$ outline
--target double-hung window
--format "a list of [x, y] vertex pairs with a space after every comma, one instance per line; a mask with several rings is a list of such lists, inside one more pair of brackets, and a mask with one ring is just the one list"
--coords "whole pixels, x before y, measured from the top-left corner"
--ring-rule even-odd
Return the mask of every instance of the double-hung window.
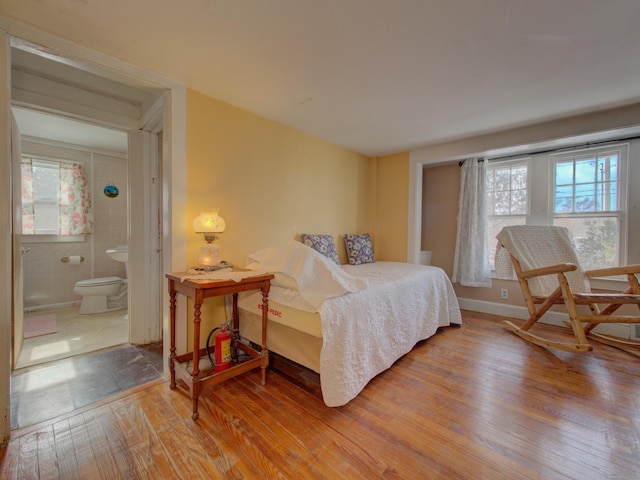
[[626, 166], [626, 149], [621, 146], [609, 149], [603, 148], [569, 154], [551, 155], [553, 174], [553, 224], [566, 227], [572, 232], [577, 252], [584, 269], [591, 269], [619, 265], [624, 245], [620, 235], [623, 218], [621, 191], [625, 189], [621, 179], [621, 174]]
[[486, 171], [487, 217], [487, 259], [493, 269], [497, 234], [505, 225], [535, 224], [558, 225], [568, 228], [572, 235], [583, 268], [590, 269], [614, 266], [626, 263], [626, 185], [629, 144], [619, 144], [560, 153], [542, 153], [523, 158], [489, 162]]

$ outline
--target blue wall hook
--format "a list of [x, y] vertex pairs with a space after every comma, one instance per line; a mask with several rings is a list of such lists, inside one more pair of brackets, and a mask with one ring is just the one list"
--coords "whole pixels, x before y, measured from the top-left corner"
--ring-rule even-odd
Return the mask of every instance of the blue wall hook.
[[119, 190], [116, 186], [112, 185], [108, 185], [104, 187], [104, 193], [107, 197], [112, 198], [117, 197], [119, 194]]

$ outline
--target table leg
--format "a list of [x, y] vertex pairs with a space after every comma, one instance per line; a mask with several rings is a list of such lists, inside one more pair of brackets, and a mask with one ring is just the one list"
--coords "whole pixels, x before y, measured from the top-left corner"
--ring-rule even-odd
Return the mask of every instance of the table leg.
[[196, 303], [194, 300], [194, 314], [193, 337], [193, 355], [192, 376], [195, 383], [198, 376], [200, 370], [199, 367], [200, 338], [201, 310], [201, 303]]
[[192, 415], [191, 417], [194, 421], [198, 419], [199, 415], [198, 408], [199, 398], [201, 391], [201, 386], [200, 382], [195, 382], [192, 388], [193, 392], [192, 397]]
[[268, 295], [270, 287], [269, 282], [261, 288], [262, 300], [262, 342], [260, 355], [261, 359], [261, 384], [262, 386], [266, 385], [266, 374], [268, 363], [268, 354], [266, 342], [267, 336], [268, 307]]
[[237, 303], [238, 297], [238, 293], [232, 293], [232, 316], [231, 335], [232, 333], [231, 344], [232, 364], [237, 366], [238, 362], [238, 344], [240, 336], [239, 335], [239, 315]]
[[198, 378], [200, 371], [199, 367], [200, 341], [201, 308], [202, 304], [202, 299], [199, 299], [197, 293], [194, 299], [194, 321], [193, 354], [192, 377], [192, 396], [193, 408], [192, 419], [195, 420], [199, 417], [198, 408], [198, 403], [202, 385]]

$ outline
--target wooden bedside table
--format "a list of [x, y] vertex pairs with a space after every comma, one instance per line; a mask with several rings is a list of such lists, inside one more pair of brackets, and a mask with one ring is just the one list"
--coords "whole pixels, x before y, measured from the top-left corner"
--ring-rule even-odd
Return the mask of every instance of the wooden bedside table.
[[[170, 356], [169, 360], [170, 378], [170, 388], [182, 387], [176, 383], [176, 376], [186, 384], [186, 391], [192, 399], [193, 405], [192, 420], [198, 419], [198, 400], [203, 387], [207, 385], [214, 385], [258, 367], [262, 368], [261, 375], [261, 384], [266, 385], [266, 371], [269, 361], [266, 340], [268, 305], [268, 295], [270, 288], [270, 281], [274, 276], [270, 274], [261, 274], [244, 278], [238, 281], [228, 280], [183, 279], [186, 273], [173, 273], [165, 275], [169, 281], [170, 307]], [[201, 357], [206, 357], [206, 349], [199, 348], [200, 340], [201, 307], [205, 298], [232, 294], [233, 297], [233, 325], [231, 335], [232, 362], [228, 369], [215, 373], [213, 366], [202, 370], [199, 365]], [[238, 292], [260, 290], [262, 294], [262, 337], [261, 352], [239, 341], [239, 317], [237, 305]], [[193, 321], [193, 351], [180, 355], [176, 355], [176, 305], [178, 292], [192, 299], [194, 308]], [[238, 363], [238, 348], [250, 356], [249, 360]]]

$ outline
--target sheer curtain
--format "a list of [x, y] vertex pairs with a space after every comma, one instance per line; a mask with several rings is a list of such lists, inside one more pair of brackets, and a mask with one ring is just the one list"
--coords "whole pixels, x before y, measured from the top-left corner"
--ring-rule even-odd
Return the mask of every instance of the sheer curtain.
[[490, 270], [485, 255], [486, 208], [485, 185], [485, 163], [476, 159], [466, 159], [461, 166], [461, 179], [458, 212], [456, 241], [452, 281], [457, 282], [464, 286], [479, 287], [491, 287], [491, 281]]

